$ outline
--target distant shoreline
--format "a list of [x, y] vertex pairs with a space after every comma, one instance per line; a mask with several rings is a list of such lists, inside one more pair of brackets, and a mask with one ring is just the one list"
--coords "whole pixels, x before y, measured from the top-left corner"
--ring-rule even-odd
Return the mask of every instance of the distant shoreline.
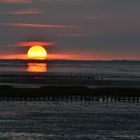
[[123, 62], [128, 63], [126, 62], [131, 62], [135, 63], [136, 62], [140, 62], [140, 60], [122, 60], [124, 59], [120, 60], [80, 60], [66, 59], [52, 59], [40, 60], [26, 59], [0, 59], [0, 63], [2, 61], [15, 61], [19, 62], [17, 61], [24, 62], [116, 62], [114, 63], [119, 62]]

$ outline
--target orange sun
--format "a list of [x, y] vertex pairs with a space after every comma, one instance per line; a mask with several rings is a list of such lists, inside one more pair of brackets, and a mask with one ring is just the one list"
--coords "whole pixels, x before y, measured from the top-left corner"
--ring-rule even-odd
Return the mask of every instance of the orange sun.
[[46, 59], [47, 55], [47, 52], [44, 47], [40, 46], [32, 46], [28, 51], [27, 55], [29, 59], [33, 59], [42, 60]]

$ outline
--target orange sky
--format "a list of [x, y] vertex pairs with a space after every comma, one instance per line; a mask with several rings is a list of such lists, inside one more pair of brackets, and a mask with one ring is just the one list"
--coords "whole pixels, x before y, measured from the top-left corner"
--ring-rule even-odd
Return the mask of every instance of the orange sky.
[[[84, 54], [86, 55], [80, 54], [48, 54], [48, 55], [46, 59], [46, 60], [49, 59], [47, 60], [57, 59], [61, 59], [76, 60], [124, 60], [124, 56], [121, 57], [117, 55], [116, 56], [109, 54], [101, 53], [103, 54], [99, 53], [94, 53], [96, 54]], [[11, 55], [11, 54], [9, 55], [2, 55], [1, 54], [0, 59], [28, 59], [28, 58], [27, 54], [15, 54]], [[131, 56], [127, 56], [125, 57], [127, 61], [128, 60], [139, 60], [140, 58], [140, 56], [139, 55], [135, 56], [137, 55], [132, 56], [131, 54]]]

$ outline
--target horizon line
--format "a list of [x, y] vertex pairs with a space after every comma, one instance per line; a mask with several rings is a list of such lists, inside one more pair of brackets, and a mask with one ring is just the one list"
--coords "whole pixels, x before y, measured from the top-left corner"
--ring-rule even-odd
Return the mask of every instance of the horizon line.
[[33, 59], [0, 59], [1, 60], [14, 60], [12, 61], [16, 60], [27, 61], [39, 61], [37, 62], [41, 61], [39, 62], [46, 61], [140, 61], [140, 60], [136, 59], [45, 59], [41, 60]]

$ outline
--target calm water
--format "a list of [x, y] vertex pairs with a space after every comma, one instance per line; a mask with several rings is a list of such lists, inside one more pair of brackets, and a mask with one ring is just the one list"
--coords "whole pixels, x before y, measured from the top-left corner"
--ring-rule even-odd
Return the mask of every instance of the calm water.
[[21, 60], [16, 61], [10, 60], [0, 60], [0, 72], [75, 72], [79, 73], [83, 72], [88, 73], [96, 73], [113, 74], [132, 75], [140, 75], [140, 61], [54, 61], [38, 62], [20, 61]]
[[140, 104], [138, 103], [107, 103], [83, 102], [15, 102], [12, 101], [8, 102], [0, 102], [0, 139], [3, 140], [115, 140], [121, 140], [140, 139]]
[[55, 72], [68, 73], [66, 74], [73, 73], [81, 73], [100, 74], [98, 75], [102, 74], [104, 78], [104, 79], [115, 80], [125, 80], [140, 81], [140, 61], [65, 61], [61, 60], [38, 62], [40, 61], [37, 62], [21, 60], [0, 60], [0, 72], [4, 73], [19, 72], [28, 72], [30, 73], [41, 72], [45, 73], [50, 72]]

